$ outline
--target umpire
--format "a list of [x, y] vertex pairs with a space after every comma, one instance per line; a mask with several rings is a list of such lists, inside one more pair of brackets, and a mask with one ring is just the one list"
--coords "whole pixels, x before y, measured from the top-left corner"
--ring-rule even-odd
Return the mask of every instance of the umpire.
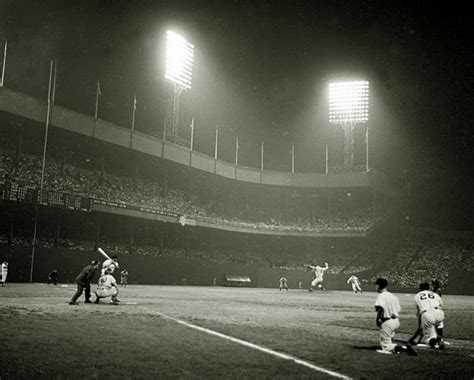
[[68, 305], [79, 305], [76, 301], [82, 294], [83, 290], [85, 295], [85, 303], [92, 303], [90, 300], [91, 294], [91, 290], [90, 281], [94, 278], [96, 271], [99, 267], [100, 263], [99, 261], [93, 260], [91, 264], [84, 267], [80, 274], [76, 278], [75, 280], [77, 284], [77, 290], [71, 299]]

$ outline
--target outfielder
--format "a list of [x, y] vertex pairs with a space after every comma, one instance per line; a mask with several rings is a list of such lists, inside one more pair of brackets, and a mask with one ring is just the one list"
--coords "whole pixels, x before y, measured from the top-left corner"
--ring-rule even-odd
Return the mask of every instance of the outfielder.
[[352, 275], [348, 278], [347, 283], [347, 284], [351, 284], [353, 290], [357, 295], [357, 292], [360, 292], [362, 295], [361, 285], [360, 287], [360, 282], [357, 276], [353, 275]]
[[286, 277], [282, 276], [279, 281], [279, 290], [281, 291], [282, 289], [286, 289], [286, 291], [288, 291], [288, 287], [287, 283], [288, 281]]
[[423, 337], [422, 339], [423, 343], [428, 344], [432, 348], [438, 348], [442, 350], [445, 347], [443, 337], [444, 317], [444, 313], [442, 309], [443, 302], [440, 296], [436, 293], [429, 290], [429, 283], [420, 283], [419, 287], [419, 291], [415, 296], [415, 301], [417, 308], [417, 315], [419, 324], [419, 328], [423, 330]]
[[314, 290], [317, 287], [323, 291], [327, 290], [323, 287], [323, 281], [324, 273], [327, 271], [328, 267], [328, 263], [326, 262], [324, 267], [322, 267], [318, 265], [314, 266], [310, 265], [305, 265], [307, 269], [313, 271], [315, 277], [313, 281], [312, 280], [311, 285], [309, 289], [310, 292]]
[[111, 274], [112, 270], [109, 266], [106, 270], [105, 274], [99, 278], [97, 289], [95, 293], [96, 297], [95, 304], [99, 303], [101, 298], [111, 297], [111, 304], [118, 305], [118, 301], [117, 296], [119, 292], [115, 278]]
[[380, 334], [380, 338], [381, 350], [377, 350], [378, 353], [387, 354], [397, 353], [398, 354], [404, 352], [414, 356], [417, 354], [410, 345], [403, 346], [394, 344], [392, 340], [395, 334], [396, 330], [400, 327], [399, 316], [401, 308], [398, 298], [391, 293], [386, 289], [388, 285], [388, 281], [383, 278], [377, 278], [376, 282], [378, 295], [375, 302], [376, 318], [376, 324], [379, 328]]
[[7, 277], [8, 273], [8, 263], [6, 259], [2, 264], [1, 267], [1, 278], [0, 280], [2, 284], [2, 288], [6, 282]]

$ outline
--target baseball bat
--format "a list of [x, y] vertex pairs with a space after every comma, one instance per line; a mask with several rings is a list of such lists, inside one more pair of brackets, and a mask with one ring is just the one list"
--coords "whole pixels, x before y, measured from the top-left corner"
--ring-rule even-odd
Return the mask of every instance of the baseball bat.
[[111, 259], [108, 255], [103, 249], [99, 247], [98, 249], [97, 249], [100, 254], [107, 260], [111, 260]]

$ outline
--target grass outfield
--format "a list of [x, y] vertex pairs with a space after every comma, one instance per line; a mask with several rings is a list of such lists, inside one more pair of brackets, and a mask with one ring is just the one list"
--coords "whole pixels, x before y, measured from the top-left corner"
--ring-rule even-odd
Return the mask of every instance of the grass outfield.
[[[374, 310], [375, 292], [356, 295], [348, 291], [309, 292], [301, 290], [280, 291], [275, 289], [157, 286], [131, 286], [121, 289], [121, 306], [85, 304], [70, 307], [67, 303], [76, 288], [38, 284], [9, 284], [0, 290], [0, 379], [155, 379], [159, 378], [212, 379], [223, 378], [276, 379], [299, 378], [326, 379], [343, 377], [374, 379], [472, 379], [474, 375], [474, 297], [444, 295], [446, 319], [445, 336], [450, 345], [443, 352], [418, 347], [418, 357], [402, 355], [383, 355], [376, 353], [378, 338]], [[395, 339], [406, 341], [416, 328], [415, 309], [413, 295], [398, 294], [402, 306], [401, 327]], [[217, 332], [243, 341], [234, 341], [211, 333]], [[275, 356], [275, 352], [291, 356], [287, 357]], [[244, 345], [243, 340], [259, 347]], [[263, 352], [259, 346], [272, 351]]]

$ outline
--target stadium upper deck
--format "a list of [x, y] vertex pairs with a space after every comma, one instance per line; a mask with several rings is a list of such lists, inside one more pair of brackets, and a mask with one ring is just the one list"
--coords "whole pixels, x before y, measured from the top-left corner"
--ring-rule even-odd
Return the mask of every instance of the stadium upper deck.
[[[206, 172], [234, 180], [259, 184], [292, 187], [327, 188], [339, 188], [370, 187], [380, 192], [388, 192], [384, 175], [376, 171], [335, 173], [324, 174], [320, 173], [298, 173], [280, 172], [237, 166], [169, 142], [161, 140], [155, 137], [115, 125], [106, 121], [72, 111], [55, 104], [51, 122], [53, 126], [112, 144], [131, 149], [138, 152], [161, 158]], [[0, 111], [35, 121], [43, 124], [46, 117], [46, 103], [30, 96], [4, 88], [0, 86]]]

